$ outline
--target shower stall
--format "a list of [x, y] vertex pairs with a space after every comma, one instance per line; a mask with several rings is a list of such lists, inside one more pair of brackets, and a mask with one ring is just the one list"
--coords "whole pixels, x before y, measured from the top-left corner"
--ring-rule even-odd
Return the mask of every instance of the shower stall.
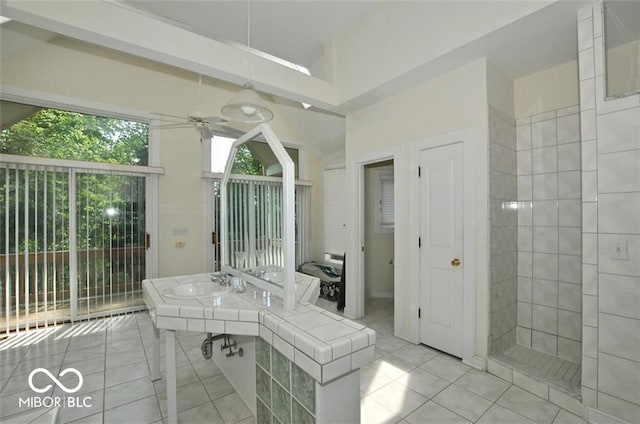
[[489, 111], [490, 227], [490, 358], [529, 377], [555, 387], [575, 397], [581, 393], [581, 305], [581, 167], [579, 106], [570, 107], [515, 119], [491, 107]]

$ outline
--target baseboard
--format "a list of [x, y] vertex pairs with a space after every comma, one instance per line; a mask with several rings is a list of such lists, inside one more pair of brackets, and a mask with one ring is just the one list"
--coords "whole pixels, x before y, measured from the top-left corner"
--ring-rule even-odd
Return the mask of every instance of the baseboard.
[[463, 363], [479, 370], [486, 370], [486, 360], [483, 358], [476, 355], [475, 355], [470, 358], [463, 358], [462, 361]]
[[595, 424], [628, 424], [627, 422], [617, 417], [613, 416], [594, 408], [584, 406], [584, 415], [588, 423]]

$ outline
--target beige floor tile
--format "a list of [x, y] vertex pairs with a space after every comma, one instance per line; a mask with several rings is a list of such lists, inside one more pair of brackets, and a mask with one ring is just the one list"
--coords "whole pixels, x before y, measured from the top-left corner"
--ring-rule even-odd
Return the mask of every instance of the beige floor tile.
[[369, 396], [395, 415], [400, 417], [404, 417], [408, 415], [427, 401], [427, 398], [401, 384], [396, 382], [393, 382], [374, 392]]
[[509, 388], [510, 384], [485, 372], [475, 370], [471, 370], [453, 383], [467, 390], [477, 394], [493, 402], [496, 400]]
[[432, 401], [429, 401], [423, 405], [407, 417], [406, 420], [411, 424], [423, 424], [433, 422], [431, 423], [446, 424], [468, 424], [469, 421]]
[[491, 406], [491, 402], [484, 398], [471, 392], [454, 385], [451, 385], [433, 398], [434, 401], [455, 413], [471, 421], [476, 421]]
[[477, 422], [479, 424], [535, 424], [535, 422], [527, 418], [501, 406], [494, 404], [487, 410]]

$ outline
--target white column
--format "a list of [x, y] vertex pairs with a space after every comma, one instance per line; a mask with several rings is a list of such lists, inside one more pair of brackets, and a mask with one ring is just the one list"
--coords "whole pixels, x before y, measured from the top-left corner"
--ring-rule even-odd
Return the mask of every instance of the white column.
[[167, 400], [167, 417], [169, 424], [177, 424], [177, 402], [176, 379], [176, 365], [175, 342], [175, 331], [171, 330], [166, 330], [165, 344], [166, 346], [166, 378]]

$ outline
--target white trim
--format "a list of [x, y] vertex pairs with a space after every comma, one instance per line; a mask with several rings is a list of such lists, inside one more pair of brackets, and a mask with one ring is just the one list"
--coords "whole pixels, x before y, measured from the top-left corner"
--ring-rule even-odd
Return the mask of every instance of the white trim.
[[105, 173], [114, 172], [142, 175], [160, 175], [164, 174], [164, 168], [160, 167], [156, 167], [129, 165], [125, 165], [74, 160], [36, 157], [2, 154], [0, 157], [0, 162], [13, 163], [21, 165], [55, 167], [69, 169], [75, 169], [104, 171]]
[[[229, 179], [238, 180], [256, 181], [271, 182], [282, 182], [284, 178], [280, 177], [274, 177], [253, 175], [239, 174], [229, 174]], [[224, 173], [220, 173], [202, 172], [202, 179], [207, 179], [222, 180], [224, 176]], [[297, 186], [311, 186], [313, 185], [312, 181], [304, 180], [294, 180], [294, 184]]]
[[[347, 192], [355, 193], [347, 201], [347, 205], [352, 206], [347, 208], [347, 243], [346, 274], [350, 284], [346, 284], [345, 301], [344, 315], [354, 320], [360, 318], [364, 315], [365, 287], [364, 251], [365, 221], [364, 217], [365, 205], [364, 174], [366, 165], [393, 159], [395, 165], [401, 149], [395, 148], [373, 152], [369, 152], [350, 161], [347, 167]], [[401, 321], [400, 315], [404, 308], [404, 297], [401, 292], [402, 284], [394, 284], [394, 333], [399, 328]], [[399, 239], [400, 229], [400, 223], [397, 223], [394, 234], [394, 263], [398, 263], [395, 256], [402, 253], [402, 246]], [[394, 281], [401, 281], [398, 267], [394, 267]], [[398, 181], [399, 169], [394, 165], [394, 180]], [[398, 200], [398, 185], [394, 183], [394, 198]]]
[[149, 124], [148, 167], [160, 166], [161, 162], [161, 131], [153, 126], [159, 121], [158, 116], [145, 111], [72, 97], [18, 87], [4, 85], [0, 85], [0, 100], [14, 102], [48, 108], [53, 108], [81, 113], [133, 121]]
[[[272, 129], [268, 124], [260, 124], [239, 138], [235, 140], [230, 151], [221, 184], [221, 216], [226, 216], [226, 187], [231, 174], [231, 169], [238, 147], [260, 134], [264, 136], [269, 146], [282, 166], [283, 174], [282, 180], [283, 188], [283, 236], [284, 282], [283, 293], [284, 306], [287, 311], [295, 310], [295, 212], [294, 163]], [[221, 246], [222, 269], [228, 273], [231, 269], [226, 265], [228, 262], [226, 240], [223, 235]], [[245, 274], [244, 278], [261, 287], [262, 280], [255, 278], [255, 282]], [[226, 234], [225, 219], [221, 219], [220, 230], [222, 235]], [[266, 290], [270, 288], [260, 287]]]
[[[420, 218], [418, 214], [419, 190], [419, 180], [417, 175], [421, 150], [462, 142], [463, 148], [464, 189], [463, 234], [463, 257], [465, 261], [463, 288], [463, 341], [462, 356], [463, 362], [482, 368], [484, 366], [477, 359], [475, 352], [476, 300], [476, 191], [475, 179], [476, 171], [474, 136], [473, 130], [462, 130], [433, 137], [413, 143], [411, 148], [410, 209], [410, 234], [419, 234]], [[410, 286], [410, 310], [415, 312], [419, 306], [420, 296], [420, 255], [417, 243], [412, 243], [410, 250], [410, 265], [409, 276]], [[420, 340], [419, 321], [416, 314], [412, 312], [410, 321], [409, 336], [417, 344]]]
[[150, 113], [135, 109], [82, 99], [18, 87], [5, 85], [0, 85], [0, 100], [26, 104], [36, 106], [48, 108], [53, 108], [81, 113], [127, 120], [132, 120], [149, 124], [158, 117]]
[[150, 238], [150, 246], [147, 247], [145, 259], [146, 278], [154, 278], [158, 277], [159, 263], [160, 259], [159, 238], [159, 206], [160, 204], [159, 175], [149, 175], [145, 180], [145, 196], [146, 200], [145, 211], [145, 218], [146, 222], [145, 229], [145, 238], [148, 231]]

